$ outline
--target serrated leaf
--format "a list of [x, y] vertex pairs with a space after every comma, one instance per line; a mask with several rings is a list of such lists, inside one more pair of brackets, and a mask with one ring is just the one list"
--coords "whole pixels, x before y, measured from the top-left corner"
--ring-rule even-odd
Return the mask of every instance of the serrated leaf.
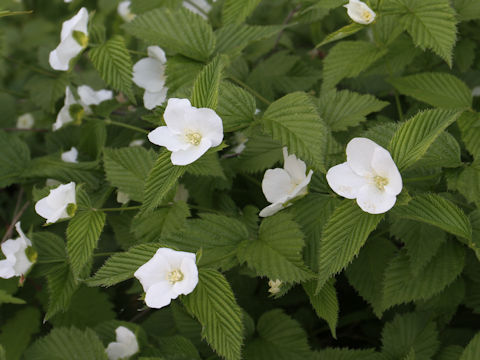
[[133, 69], [132, 61], [124, 40], [120, 35], [114, 35], [105, 43], [97, 47], [92, 48], [89, 54], [89, 56], [93, 64], [105, 82], [116, 90], [121, 91], [128, 96], [131, 101], [135, 103], [135, 98], [132, 89], [132, 67]]
[[8, 134], [4, 131], [0, 131], [0, 147], [2, 150], [2, 155], [0, 158], [0, 189], [16, 182], [19, 182], [26, 169], [29, 167], [30, 159], [30, 151], [26, 143], [21, 140], [14, 135]]
[[318, 110], [322, 118], [332, 131], [342, 131], [350, 127], [356, 126], [362, 122], [366, 121], [366, 116], [373, 112], [378, 112], [388, 105], [388, 103], [380, 100], [371, 95], [364, 95], [346, 90], [338, 91], [334, 89], [322, 93], [317, 103]]
[[395, 162], [399, 170], [403, 170], [414, 164], [424, 155], [430, 146], [440, 134], [460, 116], [461, 112], [452, 110], [433, 109], [421, 112], [402, 124], [395, 134], [390, 143], [390, 151]]
[[105, 148], [103, 152], [103, 159], [107, 180], [121, 191], [129, 195], [132, 200], [138, 201], [142, 202], [144, 188], [146, 179], [155, 162], [156, 154], [151, 150], [147, 150], [142, 147], [127, 147], [129, 148], [111, 149]]
[[392, 214], [399, 217], [424, 222], [436, 226], [450, 233], [463, 238], [469, 241], [472, 239], [472, 228], [468, 218], [461, 209], [447, 199], [435, 194], [424, 194], [413, 197], [411, 201], [406, 205], [398, 206], [393, 209]]
[[214, 60], [204, 67], [196, 79], [194, 83], [192, 97], [192, 106], [199, 108], [208, 108], [216, 110], [218, 101], [220, 81], [222, 76], [223, 70], [226, 64], [227, 60], [224, 56], [216, 56]]
[[449, 168], [453, 168], [461, 166], [461, 151], [460, 146], [454, 136], [447, 132], [442, 132], [436, 139], [428, 149], [427, 151], [413, 167], [413, 168], [422, 170], [442, 167]]
[[476, 19], [480, 19], [480, 3], [475, 0], [453, 0], [453, 6], [457, 13], [458, 17], [460, 21], [467, 21]]
[[49, 77], [37, 75], [33, 75], [25, 85], [26, 90], [29, 92], [31, 101], [44, 110], [49, 113], [54, 113], [56, 102], [65, 95], [66, 88], [69, 83], [69, 79], [68, 75], [63, 75], [63, 74], [58, 77]]
[[324, 160], [325, 162], [326, 142], [327, 129], [317, 112], [316, 108], [311, 99], [306, 93], [296, 92], [285, 96], [271, 104], [266, 111], [262, 119], [263, 124], [265, 131], [282, 144], [288, 147], [289, 154], [294, 154], [299, 158], [313, 166], [316, 169], [323, 172], [325, 169]]
[[217, 113], [222, 119], [224, 132], [231, 132], [246, 127], [254, 121], [254, 116], [256, 108], [256, 103], [254, 98], [251, 94], [239, 87], [229, 82], [222, 82], [220, 85]]
[[26, 301], [20, 298], [15, 297], [6, 292], [5, 290], [1, 289], [0, 290], [0, 305], [3, 304], [7, 303], [10, 304], [26, 304]]
[[345, 348], [329, 348], [319, 351], [316, 355], [315, 360], [384, 360], [383, 356], [379, 353], [376, 353], [374, 349], [356, 350]]
[[475, 161], [469, 166], [465, 167], [463, 171], [458, 175], [456, 182], [455, 187], [465, 198], [470, 203], [475, 203], [480, 208], [480, 161]]
[[473, 155], [475, 159], [480, 159], [480, 142], [477, 140], [480, 136], [480, 115], [476, 112], [469, 112], [465, 111], [460, 117], [457, 122], [461, 132], [462, 139], [468, 152]]
[[383, 286], [383, 292], [382, 311], [396, 305], [422, 299], [428, 299], [439, 293], [455, 280], [463, 270], [465, 259], [465, 251], [462, 246], [450, 240], [441, 246], [438, 252], [424, 268], [421, 272], [414, 274], [410, 269], [408, 257], [405, 252], [402, 252], [390, 262], [385, 272], [385, 276]]
[[47, 277], [49, 296], [49, 300], [47, 312], [44, 321], [46, 321], [59, 312], [67, 309], [70, 303], [71, 299], [79, 284], [68, 263], [65, 263], [57, 267]]
[[328, 323], [332, 336], [336, 339], [336, 327], [338, 322], [339, 310], [339, 305], [336, 290], [334, 286], [334, 280], [332, 279], [325, 284], [320, 291], [316, 294], [316, 281], [309, 281], [303, 284], [303, 287], [309, 298], [311, 304], [317, 315]]
[[179, 55], [176, 55], [168, 58], [165, 71], [166, 79], [165, 85], [168, 89], [169, 98], [178, 93], [189, 98], [191, 89], [195, 80], [204, 67], [204, 64]]
[[222, 20], [223, 24], [239, 24], [243, 22], [253, 11], [257, 7], [261, 0], [225, 0], [222, 11]]
[[198, 176], [205, 176], [214, 177], [226, 180], [226, 177], [221, 163], [217, 153], [215, 152], [209, 151], [200, 158], [191, 164], [187, 168], [187, 173]]
[[45, 275], [55, 272], [58, 265], [59, 266], [63, 266], [67, 259], [64, 239], [50, 232], [43, 231], [34, 233], [31, 238], [34, 248], [37, 252], [38, 256], [37, 263], [35, 266], [35, 270], [38, 274]]
[[318, 256], [319, 272], [317, 290], [321, 289], [329, 278], [342, 270], [353, 260], [365, 243], [369, 235], [383, 218], [383, 214], [379, 215], [374, 215], [363, 212], [354, 201], [345, 201], [336, 208], [324, 227]]
[[157, 250], [162, 246], [157, 243], [150, 243], [136, 246], [133, 247], [126, 252], [112, 255], [105, 263], [95, 274], [93, 277], [85, 281], [88, 286], [111, 286], [128, 279], [132, 278], [135, 271], [153, 257]]
[[376, 61], [385, 55], [387, 51], [378, 47], [373, 43], [365, 41], [342, 41], [334, 46], [329, 52], [324, 61], [323, 72], [323, 77], [322, 92], [326, 91], [334, 87], [343, 79], [357, 76], [368, 68]]
[[194, 315], [202, 325], [202, 335], [219, 356], [223, 357], [228, 360], [240, 360], [243, 341], [243, 327], [241, 309], [236, 302], [232, 291], [229, 284], [221, 273], [211, 269], [199, 269], [199, 281], [194, 291], [181, 299], [188, 311]]
[[161, 47], [199, 61], [207, 61], [214, 50], [215, 46], [215, 38], [211, 26], [200, 16], [191, 12], [184, 8], [180, 8], [177, 10], [173, 10], [163, 7], [145, 13], [138, 16], [131, 22], [124, 25], [127, 32], [142, 40], [151, 44], [155, 44]]
[[248, 138], [245, 149], [241, 153], [235, 161], [235, 166], [239, 172], [252, 173], [256, 173], [264, 171], [265, 169], [272, 168], [276, 163], [280, 162], [283, 158], [281, 145], [270, 137], [260, 134], [255, 134]]
[[478, 356], [480, 353], [480, 333], [477, 333], [474, 337], [469, 343], [463, 352], [459, 360], [475, 360]]
[[237, 257], [242, 262], [246, 262], [251, 269], [252, 267], [259, 276], [266, 276], [271, 279], [279, 279], [285, 282], [299, 282], [310, 279], [313, 274], [303, 263], [301, 251], [304, 245], [303, 234], [298, 226], [287, 213], [279, 213], [274, 216], [268, 217], [263, 220], [260, 226], [258, 239], [244, 241], [239, 247]]
[[316, 45], [316, 48], [318, 48], [329, 43], [337, 41], [352, 35], [365, 28], [365, 25], [360, 24], [353, 22], [352, 23], [341, 28], [327, 35], [320, 43]]
[[78, 277], [84, 267], [92, 258], [94, 249], [97, 247], [97, 244], [105, 223], [106, 215], [104, 212], [94, 210], [78, 211], [70, 221], [67, 230], [67, 252], [73, 273]]
[[407, 95], [436, 107], [448, 109], [469, 109], [472, 105], [472, 98], [471, 91], [464, 82], [455, 76], [447, 73], [422, 73], [389, 80], [400, 93]]

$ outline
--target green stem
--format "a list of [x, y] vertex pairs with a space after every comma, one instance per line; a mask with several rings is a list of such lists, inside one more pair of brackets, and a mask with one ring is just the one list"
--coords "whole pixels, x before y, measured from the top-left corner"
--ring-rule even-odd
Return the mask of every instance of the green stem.
[[123, 123], [109, 119], [105, 119], [105, 123], [108, 125], [113, 125], [126, 128], [131, 130], [147, 134], [150, 132], [146, 130], [139, 127]]
[[106, 208], [94, 209], [95, 211], [112, 212], [130, 211], [134, 210], [138, 210], [142, 207], [140, 206], [132, 206], [130, 207], [109, 208]]
[[244, 82], [233, 76], [229, 76], [229, 77], [232, 81], [236, 83], [248, 91], [256, 97], [261, 101], [268, 106], [269, 105], [271, 104], [271, 101], [268, 100], [246, 84]]

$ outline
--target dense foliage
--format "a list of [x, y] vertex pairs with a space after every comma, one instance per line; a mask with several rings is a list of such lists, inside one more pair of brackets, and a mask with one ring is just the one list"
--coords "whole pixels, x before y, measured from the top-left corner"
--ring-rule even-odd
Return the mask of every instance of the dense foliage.
[[[0, 280], [0, 359], [105, 359], [119, 327], [126, 338], [134, 333], [140, 349], [132, 358], [155, 359], [300, 360], [480, 360], [480, 117], [480, 57], [480, 2], [476, 0], [369, 0], [366, 24], [355, 22], [347, 15], [346, 0], [132, 0], [127, 14], [119, 15], [119, 0], [22, 0], [0, 0], [0, 127], [0, 219], [3, 227], [2, 252], [8, 239], [21, 239], [25, 264], [34, 263], [27, 273]], [[331, 190], [326, 178], [327, 170], [346, 161], [346, 145], [355, 137], [367, 138], [389, 151], [404, 184], [391, 210], [373, 214]], [[223, 122], [223, 141], [212, 140], [199, 159], [176, 166], [172, 152], [147, 140], [148, 133], [167, 122], [165, 98], [189, 99], [193, 107], [214, 109]], [[151, 259], [160, 247], [194, 254], [199, 274], [168, 272], [172, 284], [188, 275], [195, 289], [171, 294], [171, 304], [157, 309], [148, 307], [137, 270]], [[261, 182], [268, 169], [287, 167], [282, 148], [306, 163], [301, 179], [309, 185], [278, 201], [266, 201]], [[77, 50], [70, 62], [50, 54], [59, 44], [62, 23], [77, 14], [88, 17], [88, 33], [79, 25], [68, 34]], [[64, 210], [54, 213], [45, 197], [64, 190]], [[157, 87], [141, 69], [164, 70], [165, 83]], [[181, 141], [197, 146], [202, 136], [192, 131]], [[271, 202], [276, 213], [258, 216]], [[389, 179], [380, 177], [375, 186], [382, 189]]]

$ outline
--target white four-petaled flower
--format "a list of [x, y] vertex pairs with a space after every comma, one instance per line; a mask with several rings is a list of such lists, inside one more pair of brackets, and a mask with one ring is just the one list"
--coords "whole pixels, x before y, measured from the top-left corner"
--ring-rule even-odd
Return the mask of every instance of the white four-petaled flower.
[[0, 277], [7, 279], [12, 277], [25, 275], [33, 264], [27, 255], [26, 250], [33, 245], [21, 229], [20, 222], [16, 222], [15, 227], [19, 236], [17, 239], [11, 239], [7, 240], [1, 244], [1, 249], [6, 258], [5, 260], [0, 260]]
[[68, 208], [70, 204], [76, 205], [76, 198], [75, 185], [74, 181], [69, 183], [60, 185], [56, 188], [51, 190], [48, 196], [39, 200], [35, 205], [35, 211], [41, 216], [46, 219], [46, 223], [54, 223], [61, 219], [68, 218], [71, 216], [68, 212]]
[[280, 289], [283, 282], [281, 280], [277, 279], [275, 281], [273, 280], [269, 280], [268, 284], [269, 286], [268, 292], [275, 296], [277, 294], [282, 290]]
[[26, 113], [21, 115], [17, 118], [17, 120], [16, 127], [19, 129], [30, 129], [33, 127], [34, 123], [34, 118], [32, 114], [30, 113]]
[[359, 0], [349, 0], [349, 3], [343, 6], [348, 9], [347, 10], [348, 15], [354, 22], [365, 25], [372, 23], [375, 19], [376, 15], [374, 11], [369, 8], [367, 4]]
[[306, 176], [306, 164], [294, 155], [289, 155], [286, 147], [283, 148], [284, 164], [284, 169], [280, 168], [270, 169], [265, 172], [262, 184], [262, 189], [266, 198], [271, 204], [262, 210], [259, 214], [262, 218], [273, 215], [281, 209], [290, 205], [288, 202], [296, 197], [307, 194], [307, 187], [313, 174], [311, 169]]
[[70, 150], [62, 153], [61, 156], [62, 161], [72, 163], [77, 163], [78, 153], [78, 149], [77, 151], [76, 147], [72, 147]]
[[187, 165], [195, 161], [211, 148], [220, 145], [223, 139], [223, 128], [222, 119], [218, 116], [214, 110], [207, 108], [199, 108], [193, 107], [188, 99], [183, 99], [169, 98], [164, 115], [164, 119], [167, 126], [158, 127], [148, 134], [148, 139], [153, 143], [160, 146], [165, 146], [168, 150], [172, 151], [171, 160], [174, 165]]
[[347, 145], [346, 151], [347, 157], [347, 162], [335, 166], [329, 169], [326, 176], [328, 183], [335, 193], [349, 199], [355, 199], [362, 210], [368, 213], [375, 214], [383, 213], [391, 209], [394, 205], [396, 201], [396, 196], [402, 191], [402, 179], [397, 167], [388, 151], [371, 140], [367, 138], [353, 138]]
[[125, 22], [129, 22], [133, 20], [134, 19], [136, 15], [135, 14], [131, 12], [130, 5], [131, 7], [131, 1], [127, 0], [128, 1], [121, 1], [118, 6], [117, 9], [118, 14], [120, 15]]
[[145, 302], [148, 307], [155, 308], [161, 308], [170, 304], [171, 300], [176, 298], [181, 294], [186, 295], [192, 292], [195, 288], [198, 282], [198, 270], [196, 264], [196, 255], [193, 253], [177, 251], [167, 248], [160, 248], [150, 260], [139, 268], [137, 270], [134, 275], [141, 283], [146, 294], [145, 298]]
[[56, 70], [63, 71], [67, 71], [69, 68], [70, 61], [80, 53], [88, 44], [88, 32], [87, 28], [89, 15], [86, 8], [82, 7], [76, 15], [63, 23], [61, 33], [61, 40], [57, 48], [50, 52], [49, 61], [51, 67]]
[[114, 360], [125, 359], [133, 355], [139, 351], [139, 347], [137, 339], [135, 335], [132, 331], [127, 328], [123, 326], [118, 326], [115, 331], [116, 335], [116, 341], [109, 343], [106, 350], [109, 360]]
[[165, 71], [166, 57], [164, 52], [159, 46], [149, 46], [147, 50], [149, 57], [140, 60], [133, 66], [133, 80], [135, 84], [145, 90], [143, 98], [145, 108], [151, 110], [160, 105], [163, 104], [166, 99], [168, 89], [165, 86]]

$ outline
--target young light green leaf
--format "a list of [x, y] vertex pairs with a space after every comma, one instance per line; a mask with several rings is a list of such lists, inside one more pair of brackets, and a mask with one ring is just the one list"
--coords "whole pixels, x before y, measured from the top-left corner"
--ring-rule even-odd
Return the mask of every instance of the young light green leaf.
[[266, 132], [283, 145], [288, 147], [288, 151], [311, 165], [316, 169], [323, 172], [325, 169], [324, 160], [326, 149], [326, 141], [327, 129], [319, 115], [313, 102], [306, 93], [296, 92], [285, 96], [271, 104], [266, 111], [262, 119], [263, 125]]
[[447, 73], [422, 73], [394, 79], [390, 81], [400, 93], [407, 95], [436, 107], [450, 109], [469, 109], [472, 105], [472, 98], [471, 91], [464, 82], [455, 76]]
[[131, 101], [135, 103], [135, 98], [132, 89], [132, 61], [124, 40], [120, 35], [115, 35], [106, 42], [106, 43], [92, 49], [89, 54], [91, 61], [106, 83], [111, 86], [116, 90], [121, 91], [127, 95]]
[[328, 34], [320, 43], [316, 45], [316, 48], [318, 48], [332, 42], [340, 40], [356, 33], [361, 30], [365, 28], [365, 25], [359, 24], [354, 22], [341, 28], [332, 33]]
[[240, 360], [243, 342], [243, 326], [241, 309], [236, 302], [231, 288], [229, 284], [222, 274], [215, 270], [209, 269], [199, 269], [199, 281], [194, 291], [181, 299], [188, 311], [194, 315], [202, 325], [202, 335], [218, 355], [222, 356], [227, 360]]
[[207, 61], [214, 50], [215, 46], [215, 38], [211, 26], [200, 16], [182, 7], [177, 10], [172, 10], [166, 7], [162, 7], [137, 16], [132, 22], [124, 25], [125, 29], [131, 34], [140, 39], [149, 43], [158, 45], [173, 52], [176, 52], [190, 58], [201, 61]]
[[253, 12], [260, 2], [262, 0], [225, 0], [222, 11], [222, 21], [224, 25], [231, 24], [238, 24], [243, 23], [246, 18]]
[[440, 134], [460, 116], [461, 112], [452, 110], [435, 109], [433, 110], [427, 110], [419, 113], [402, 124], [395, 134], [390, 143], [390, 151], [395, 162], [399, 170], [403, 170], [414, 164], [425, 154], [430, 146]]
[[192, 106], [199, 108], [209, 108], [216, 110], [218, 101], [220, 81], [222, 76], [223, 70], [227, 62], [227, 58], [222, 56], [216, 56], [200, 73], [194, 83], [192, 97]]
[[480, 355], [480, 333], [477, 333], [469, 343], [463, 352], [459, 360], [475, 360], [478, 356], [479, 353]]
[[20, 298], [14, 296], [6, 292], [5, 290], [1, 289], [0, 290], [0, 305], [3, 304], [7, 303], [8, 304], [26, 304], [26, 301]]

